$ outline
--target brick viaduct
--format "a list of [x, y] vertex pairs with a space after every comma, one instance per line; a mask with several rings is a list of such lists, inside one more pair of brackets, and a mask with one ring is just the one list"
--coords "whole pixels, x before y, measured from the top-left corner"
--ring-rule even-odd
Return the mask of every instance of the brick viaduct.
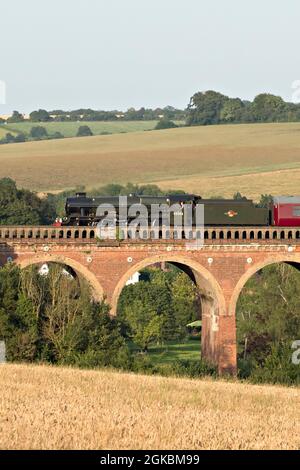
[[187, 273], [196, 284], [201, 295], [202, 327], [202, 356], [218, 365], [220, 373], [236, 374], [236, 305], [242, 288], [251, 276], [265, 266], [274, 263], [284, 262], [297, 266], [300, 261], [300, 230], [287, 228], [222, 227], [210, 228], [205, 231], [202, 245], [198, 246], [193, 241], [175, 239], [175, 234], [171, 233], [168, 240], [127, 240], [122, 242], [97, 239], [93, 227], [0, 227], [0, 265], [4, 264], [8, 261], [15, 261], [22, 269], [33, 264], [48, 262], [58, 262], [69, 266], [80, 276], [84, 277], [90, 284], [97, 299], [105, 298], [110, 305], [112, 315], [116, 314], [119, 295], [130, 276], [149, 265], [160, 262], [168, 262], [177, 266]]

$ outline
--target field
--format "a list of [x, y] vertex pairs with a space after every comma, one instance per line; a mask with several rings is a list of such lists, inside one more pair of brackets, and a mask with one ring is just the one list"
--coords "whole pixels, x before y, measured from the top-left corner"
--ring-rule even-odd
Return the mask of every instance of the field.
[[135, 132], [154, 129], [157, 121], [125, 121], [121, 122], [117, 121], [113, 122], [85, 122], [59, 122], [37, 123], [28, 122], [9, 124], [4, 125], [0, 127], [0, 132], [4, 133], [9, 132], [13, 133], [13, 134], [22, 132], [27, 136], [30, 132], [31, 128], [34, 126], [40, 125], [46, 128], [49, 135], [59, 132], [63, 134], [66, 137], [75, 137], [80, 126], [84, 125], [88, 125], [92, 131], [94, 135], [100, 135], [103, 133], [107, 133], [111, 134], [120, 133]]
[[140, 132], [69, 139], [6, 145], [0, 146], [0, 177], [9, 176], [15, 179], [20, 186], [42, 191], [70, 188], [83, 184], [89, 188], [113, 182], [126, 183], [130, 181], [138, 183], [156, 183], [165, 189], [182, 189], [206, 196], [231, 196], [236, 190], [256, 199], [263, 193], [280, 194], [299, 194], [300, 172], [300, 123], [266, 124], [213, 126], [174, 129], [162, 131]]
[[86, 371], [43, 366], [7, 365], [0, 366], [0, 449], [7, 449], [207, 449], [300, 449], [299, 390], [274, 386], [259, 386], [223, 381], [179, 379], [144, 376], [106, 371]]
[[200, 358], [201, 340], [200, 338], [195, 338], [190, 340], [183, 343], [174, 342], [170, 342], [166, 345], [160, 346], [151, 345], [149, 349], [149, 357], [154, 365], [158, 364], [162, 365], [171, 364], [173, 361], [180, 360], [196, 361]]

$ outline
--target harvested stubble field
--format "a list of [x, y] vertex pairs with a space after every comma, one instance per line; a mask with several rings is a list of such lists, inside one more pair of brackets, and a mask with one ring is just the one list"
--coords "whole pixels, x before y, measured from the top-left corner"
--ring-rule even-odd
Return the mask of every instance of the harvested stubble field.
[[300, 173], [300, 123], [281, 124], [231, 125], [171, 129], [163, 131], [139, 132], [82, 138], [67, 139], [4, 145], [0, 146], [0, 177], [9, 176], [15, 179], [20, 186], [41, 191], [73, 188], [77, 185], [85, 185], [89, 188], [113, 182], [156, 183], [166, 189], [180, 188], [206, 196], [230, 196], [238, 190], [251, 197], [258, 198], [261, 193], [286, 194], [299, 193]]
[[197, 449], [300, 449], [300, 404], [299, 389], [270, 386], [259, 386], [221, 381], [152, 377], [106, 371], [85, 371], [73, 369], [9, 364], [0, 366], [0, 449]]

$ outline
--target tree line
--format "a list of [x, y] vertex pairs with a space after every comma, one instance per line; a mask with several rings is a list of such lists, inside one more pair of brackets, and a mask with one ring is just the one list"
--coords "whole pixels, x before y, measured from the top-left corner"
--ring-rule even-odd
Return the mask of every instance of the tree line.
[[187, 114], [186, 125], [190, 126], [197, 125], [211, 125], [233, 123], [261, 123], [284, 122], [296, 122], [300, 121], [300, 104], [285, 102], [281, 97], [266, 93], [258, 94], [252, 102], [236, 98], [231, 98], [223, 94], [211, 90], [204, 92], [197, 92], [191, 98], [187, 110]]
[[[141, 121], [160, 120], [163, 116], [165, 119], [180, 120], [178, 121], [184, 120], [186, 115], [184, 110], [177, 109], [171, 106], [167, 106], [163, 108], [149, 109], [142, 107], [140, 109], [130, 108], [126, 111], [114, 110], [110, 111], [86, 109], [81, 109], [70, 111], [57, 110], [49, 111], [42, 109], [32, 111], [29, 115], [29, 121], [37, 123], [40, 122], [60, 122], [99, 121]], [[24, 115], [18, 111], [14, 110], [12, 115], [6, 121], [2, 119], [2, 123], [6, 122], [10, 124], [24, 122]]]
[[[235, 123], [300, 122], [300, 103], [285, 102], [280, 96], [268, 93], [259, 94], [251, 101], [238, 98], [233, 98], [213, 90], [196, 92], [190, 99], [188, 106], [182, 110], [171, 106], [167, 106], [163, 108], [149, 109], [143, 107], [139, 109], [131, 108], [124, 112], [116, 110], [108, 111], [100, 111], [89, 109], [81, 109], [70, 111], [57, 110], [49, 111], [42, 109], [32, 111], [29, 116], [29, 121], [36, 123], [56, 122], [105, 121], [146, 121], [153, 120], [166, 122], [175, 121], [183, 121], [187, 126], [196, 125], [205, 125]], [[24, 121], [24, 117], [19, 111], [14, 111], [11, 117], [7, 119], [6, 123], [19, 123]]]

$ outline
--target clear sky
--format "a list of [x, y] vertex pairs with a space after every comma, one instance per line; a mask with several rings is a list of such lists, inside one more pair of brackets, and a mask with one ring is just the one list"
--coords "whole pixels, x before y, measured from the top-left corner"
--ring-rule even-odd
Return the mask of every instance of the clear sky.
[[199, 90], [214, 89], [229, 95], [250, 99], [260, 92], [266, 91], [281, 95], [288, 100], [293, 101], [292, 83], [300, 78], [299, 30], [300, 20], [300, 0], [67, 0], [0, 0], [0, 80], [6, 83], [6, 104], [0, 104], [0, 114], [16, 109], [25, 113], [40, 107], [46, 109], [90, 107], [97, 109], [126, 109], [131, 106], [138, 107], [142, 106], [151, 107], [170, 105], [185, 107], [193, 93]]

